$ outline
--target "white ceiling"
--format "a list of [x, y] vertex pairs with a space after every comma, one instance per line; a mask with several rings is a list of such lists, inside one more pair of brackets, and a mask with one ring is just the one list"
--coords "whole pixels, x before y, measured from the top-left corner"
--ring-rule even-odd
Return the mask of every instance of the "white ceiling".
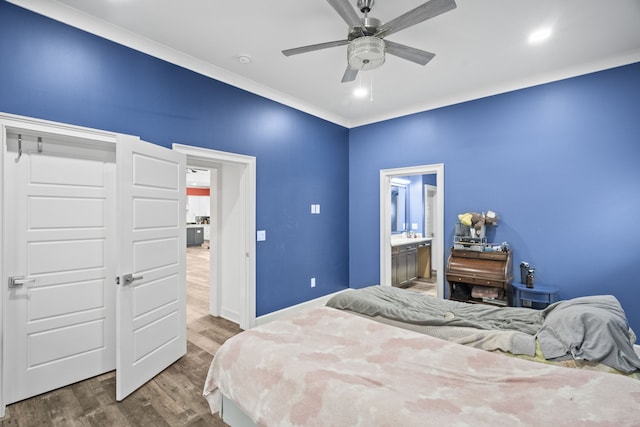
[[208, 188], [210, 185], [210, 171], [197, 168], [188, 167], [186, 171], [186, 183], [187, 187], [204, 187]]
[[[352, 91], [359, 82], [340, 83], [346, 67], [346, 45], [288, 57], [283, 56], [280, 50], [347, 38], [347, 25], [326, 0], [91, 0], [9, 0], [16, 4], [244, 89], [347, 127], [352, 127], [569, 77], [640, 61], [640, 0], [456, 0], [456, 9], [389, 36], [389, 40], [436, 53], [435, 58], [424, 67], [390, 55], [381, 68], [361, 74], [365, 83], [372, 82], [374, 100], [354, 98]], [[377, 0], [370, 15], [386, 22], [422, 4], [426, 0]], [[530, 32], [545, 25], [552, 28], [552, 37], [540, 45], [530, 46], [527, 41]], [[239, 63], [238, 58], [243, 55], [252, 58], [248, 64]]]

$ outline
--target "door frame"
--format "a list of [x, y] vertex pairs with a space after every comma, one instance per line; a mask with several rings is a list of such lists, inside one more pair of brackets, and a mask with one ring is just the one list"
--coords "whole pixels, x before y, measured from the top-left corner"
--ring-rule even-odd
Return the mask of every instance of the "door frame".
[[[186, 165], [196, 165], [218, 170], [217, 181], [217, 187], [213, 189], [223, 194], [226, 188], [230, 189], [239, 182], [229, 182], [226, 176], [225, 166], [244, 166], [241, 181], [243, 181], [242, 194], [238, 195], [243, 199], [244, 213], [244, 228], [229, 230], [227, 226], [216, 218], [217, 230], [217, 236], [234, 235], [244, 243], [245, 252], [228, 262], [222, 263], [219, 259], [229, 242], [224, 239], [219, 239], [221, 245], [215, 248], [211, 262], [211, 266], [216, 268], [211, 270], [210, 279], [210, 313], [215, 316], [220, 315], [222, 307], [221, 294], [222, 294], [221, 273], [222, 268], [238, 269], [242, 268], [245, 274], [245, 280], [240, 289], [240, 302], [239, 325], [241, 329], [248, 330], [256, 325], [256, 241], [255, 237], [256, 225], [256, 158], [251, 156], [174, 143], [171, 148], [187, 155]], [[223, 197], [217, 205], [216, 212], [220, 212], [224, 199]]]
[[[432, 215], [433, 217], [431, 226], [435, 229], [435, 224], [437, 224], [438, 209], [437, 194], [437, 185], [425, 184], [423, 187], [424, 192], [425, 208], [425, 212], [427, 208], [426, 204], [428, 204], [431, 198], [433, 203]], [[432, 234], [435, 234], [432, 244], [439, 244], [440, 239], [442, 239], [442, 236], [440, 236], [435, 233]], [[441, 260], [435, 258], [439, 255], [436, 254], [434, 257], [432, 254], [432, 264], [440, 264]], [[430, 191], [434, 191], [434, 196], [429, 196]], [[425, 231], [427, 228], [425, 222]]]
[[444, 298], [444, 267], [442, 262], [444, 250], [444, 163], [380, 170], [380, 285], [391, 286], [391, 276], [392, 272], [391, 259], [391, 201], [389, 196], [391, 189], [391, 178], [395, 177], [415, 175], [435, 174], [438, 190], [436, 194], [437, 210], [435, 227], [436, 235], [436, 245], [432, 247], [432, 256], [439, 261], [431, 266], [436, 270], [437, 286], [437, 298]]
[[[71, 125], [5, 113], [0, 113], [0, 142], [2, 146], [0, 150], [0, 176], [4, 176], [4, 164], [6, 152], [6, 142], [7, 128], [13, 128], [22, 129], [40, 134], [63, 134], [69, 138], [76, 138], [84, 141], [97, 143], [95, 149], [100, 149], [98, 144], [115, 146], [117, 139], [116, 133]], [[4, 352], [7, 351], [4, 340], [5, 335], [4, 330], [6, 324], [7, 328], [11, 324], [5, 319], [6, 313], [4, 306], [6, 302], [7, 284], [2, 282], [0, 292], [0, 307], [2, 307], [2, 314], [0, 318], [0, 417], [4, 417], [6, 408], [5, 402], [6, 390], [7, 385], [5, 379], [5, 361]], [[4, 235], [4, 188], [5, 182], [3, 178], [0, 187], [0, 241], [5, 242]], [[4, 243], [0, 247], [0, 278], [5, 277], [4, 259], [5, 249]]]

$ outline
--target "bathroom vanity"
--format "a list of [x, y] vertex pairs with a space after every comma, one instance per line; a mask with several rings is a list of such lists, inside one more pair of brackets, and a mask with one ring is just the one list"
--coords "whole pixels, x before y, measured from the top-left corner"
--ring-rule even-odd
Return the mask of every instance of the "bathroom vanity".
[[[430, 248], [431, 238], [397, 238], [391, 240], [392, 249], [391, 253], [392, 263], [392, 286], [405, 286], [418, 277], [430, 277], [431, 269], [431, 255]], [[428, 268], [428, 276], [425, 275]], [[428, 248], [428, 258], [426, 251]]]

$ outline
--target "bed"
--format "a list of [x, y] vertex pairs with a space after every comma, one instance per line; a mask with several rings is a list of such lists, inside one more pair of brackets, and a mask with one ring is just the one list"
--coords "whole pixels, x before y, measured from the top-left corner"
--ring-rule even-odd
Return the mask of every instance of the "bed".
[[599, 295], [576, 298], [555, 303], [543, 310], [515, 307], [499, 307], [445, 300], [399, 288], [384, 286], [373, 286], [337, 294], [327, 302], [327, 306], [352, 312], [377, 321], [485, 350], [501, 352], [528, 360], [556, 364], [562, 366], [597, 370], [614, 373], [622, 373], [640, 379], [640, 359], [634, 350], [635, 335], [629, 326], [624, 312], [618, 300], [612, 295]]
[[[345, 311], [327, 307], [311, 308], [241, 333], [231, 338], [216, 352], [205, 381], [204, 394], [213, 412], [221, 411], [224, 420], [234, 426], [239, 418], [249, 425], [270, 426], [378, 426], [471, 425], [478, 426], [559, 425], [595, 425], [637, 426], [640, 401], [640, 381], [619, 375], [535, 363], [458, 344], [406, 329], [396, 327]], [[226, 414], [237, 416], [231, 421]]]

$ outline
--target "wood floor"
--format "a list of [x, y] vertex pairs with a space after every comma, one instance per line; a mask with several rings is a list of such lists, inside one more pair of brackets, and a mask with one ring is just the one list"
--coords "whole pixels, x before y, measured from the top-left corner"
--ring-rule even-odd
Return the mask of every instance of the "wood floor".
[[437, 297], [437, 285], [436, 274], [437, 273], [433, 272], [431, 278], [419, 278], [414, 280], [403, 288], [405, 289], [426, 294], [432, 296]]
[[218, 416], [211, 415], [206, 401], [202, 396], [205, 377], [214, 353], [225, 340], [241, 331], [238, 325], [221, 318], [215, 318], [207, 314], [208, 300], [208, 269], [209, 249], [197, 247], [187, 249], [187, 354], [152, 380], [121, 402], [115, 402], [115, 372], [108, 373], [7, 406], [5, 417], [0, 420], [0, 426], [106, 426], [130, 427], [147, 426], [227, 426]]

